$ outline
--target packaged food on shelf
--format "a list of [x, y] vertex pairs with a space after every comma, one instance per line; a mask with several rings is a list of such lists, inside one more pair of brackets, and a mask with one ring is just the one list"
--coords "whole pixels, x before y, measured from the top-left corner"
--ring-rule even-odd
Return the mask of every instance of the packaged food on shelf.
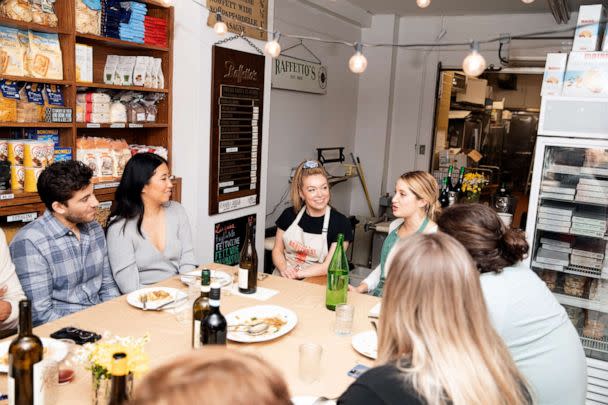
[[10, 163], [7, 161], [0, 160], [0, 191], [5, 191], [10, 190], [11, 186], [10, 182], [11, 180], [11, 174]]
[[109, 84], [131, 86], [140, 86], [148, 88], [164, 88], [164, 78], [162, 72], [162, 59], [145, 56], [131, 56], [109, 55], [108, 54], [104, 68], [104, 83]]
[[32, 0], [32, 21], [34, 23], [51, 27], [57, 27], [58, 23], [58, 19], [53, 6], [56, 0]]
[[137, 56], [133, 72], [133, 86], [144, 86], [145, 84], [147, 65], [148, 67], [148, 57], [144, 56]]
[[133, 1], [121, 1], [120, 4], [122, 15], [118, 31], [120, 39], [127, 41], [143, 44], [144, 40], [145, 27], [144, 22], [147, 11], [147, 6], [146, 4]]
[[59, 130], [55, 129], [39, 129], [25, 128], [23, 131], [23, 137], [26, 139], [30, 139], [42, 141], [52, 141], [55, 146], [59, 146]]
[[596, 51], [600, 49], [603, 22], [605, 21], [606, 13], [602, 4], [597, 4], [593, 5], [580, 5], [577, 23], [577, 28], [575, 32], [572, 50], [574, 52], [585, 52]]
[[547, 53], [545, 68], [541, 90], [541, 96], [561, 95], [563, 82], [568, 54], [566, 53]]
[[38, 167], [43, 168], [52, 163], [53, 163], [53, 157], [52, 153], [49, 157], [49, 147], [53, 148], [52, 141], [24, 140], [24, 158], [23, 163], [25, 167]]
[[605, 336], [605, 331], [606, 325], [608, 318], [606, 314], [602, 314], [598, 312], [588, 310], [583, 330], [583, 336], [593, 339], [600, 340]]
[[146, 15], [144, 22], [145, 33], [144, 36], [144, 42], [147, 44], [165, 47], [167, 46], [167, 21], [161, 18], [148, 15]]
[[587, 278], [583, 276], [571, 275], [566, 275], [564, 278], [564, 284], [563, 289], [565, 294], [571, 295], [577, 297], [583, 297], [585, 290], [585, 286]]
[[125, 140], [121, 139], [122, 140], [113, 140], [111, 144], [114, 162], [114, 174], [115, 179], [120, 179], [124, 171], [125, 166], [131, 157], [131, 152], [129, 146]]
[[77, 44], [75, 49], [76, 67], [76, 81], [81, 82], [89, 83], [93, 82], [93, 47], [88, 45], [82, 44]]
[[44, 117], [44, 102], [43, 93], [44, 85], [37, 83], [25, 83], [20, 90], [20, 101], [17, 102], [17, 122], [36, 122], [43, 121]]
[[127, 117], [127, 109], [125, 105], [119, 101], [116, 101], [111, 104], [110, 110], [111, 120], [112, 123], [124, 123], [128, 122]]
[[564, 309], [565, 309], [568, 316], [574, 326], [578, 330], [584, 326], [585, 318], [584, 310], [581, 308], [571, 306], [567, 305], [563, 305]]
[[104, 69], [104, 84], [120, 84], [121, 80], [117, 73], [117, 69], [120, 58], [119, 55], [107, 55], [105, 64]]
[[8, 75], [21, 76], [25, 75], [24, 64], [24, 52], [18, 38], [19, 30], [11, 27], [0, 26], [0, 73]]
[[65, 161], [67, 161], [72, 160], [73, 156], [72, 152], [72, 148], [61, 148], [55, 147], [53, 153], [54, 151], [54, 162]]
[[0, 80], [0, 122], [13, 122], [17, 120], [17, 101], [20, 100], [19, 89], [16, 82], [5, 80]]
[[6, 139], [0, 139], [0, 161], [8, 161], [8, 140]]
[[539, 277], [544, 281], [547, 286], [549, 290], [553, 291], [556, 289], [557, 283], [557, 273], [554, 271], [546, 270], [542, 270], [544, 271], [539, 272]]
[[37, 192], [37, 182], [38, 178], [44, 169], [45, 168], [39, 167], [29, 167], [25, 166], [24, 169], [24, 186], [23, 188], [25, 192]]
[[562, 93], [562, 95], [569, 96], [596, 97], [606, 97], [608, 94], [608, 52], [573, 52], [569, 55]]
[[32, 22], [32, 8], [30, 2], [27, 0], [0, 0], [0, 16], [4, 17], [18, 21], [28, 22]]
[[589, 293], [589, 299], [603, 304], [608, 304], [608, 280], [599, 279], [595, 279], [591, 281]]
[[133, 85], [133, 74], [135, 66], [136, 60], [136, 56], [120, 56], [118, 65], [116, 70], [117, 74], [120, 78], [120, 83], [113, 83], [118, 85], [129, 86]]
[[164, 80], [164, 75], [162, 69], [162, 59], [158, 58], [154, 58], [153, 60], [155, 67], [153, 76], [154, 80], [152, 86], [150, 87], [162, 89], [165, 87]]
[[98, 162], [96, 154], [95, 145], [95, 141], [93, 138], [83, 137], [77, 139], [76, 159], [82, 162], [88, 166], [93, 171], [93, 175], [92, 182], [97, 183], [100, 176], [99, 173]]
[[23, 165], [11, 165], [11, 190], [23, 190], [24, 186], [25, 174]]
[[51, 33], [36, 32], [29, 30], [29, 50], [27, 60], [30, 73], [33, 77], [59, 80], [63, 80], [63, 71], [62, 54], [58, 34]]
[[95, 183], [120, 179], [124, 170], [124, 168], [131, 156], [130, 150], [128, 144], [123, 140], [113, 140], [108, 138], [92, 137], [83, 137], [77, 139], [77, 160], [81, 161], [88, 165], [94, 172], [93, 182]]
[[129, 146], [131, 150], [131, 154], [134, 155], [138, 153], [144, 153], [148, 152], [150, 153], [154, 153], [164, 158], [164, 159], [168, 159], [168, 151], [165, 147], [159, 146], [153, 146], [143, 145], [131, 144]]
[[24, 157], [24, 145], [23, 140], [16, 140], [10, 139], [12, 140], [8, 140], [8, 158], [9, 162], [13, 165], [23, 165]]
[[111, 97], [107, 94], [102, 92], [86, 92], [82, 93], [78, 93], [76, 102], [81, 103], [93, 102], [100, 103], [108, 103], [111, 101]]
[[101, 0], [75, 0], [76, 4], [76, 30], [78, 33], [100, 35], [101, 31], [100, 29], [101, 21]]

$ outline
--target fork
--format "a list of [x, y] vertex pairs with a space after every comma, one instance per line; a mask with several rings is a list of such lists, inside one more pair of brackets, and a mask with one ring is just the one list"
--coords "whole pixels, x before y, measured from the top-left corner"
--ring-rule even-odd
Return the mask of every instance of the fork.
[[147, 311], [147, 296], [146, 294], [142, 294], [140, 297], [140, 300], [142, 304], [144, 312], [145, 311]]

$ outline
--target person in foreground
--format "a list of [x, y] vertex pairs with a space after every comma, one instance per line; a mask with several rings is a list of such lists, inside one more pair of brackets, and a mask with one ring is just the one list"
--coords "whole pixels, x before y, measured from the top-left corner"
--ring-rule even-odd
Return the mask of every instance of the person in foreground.
[[439, 193], [437, 182], [431, 174], [421, 171], [411, 171], [403, 174], [397, 181], [395, 188], [395, 194], [392, 200], [392, 212], [397, 218], [389, 226], [389, 233], [382, 246], [380, 263], [358, 287], [349, 286], [349, 290], [361, 293], [370, 293], [375, 296], [382, 296], [388, 270], [386, 264], [393, 247], [398, 241], [415, 234], [426, 233], [433, 233], [437, 231], [437, 225], [433, 222], [439, 209], [438, 197]]
[[[527, 253], [529, 248], [523, 232], [506, 227], [494, 211], [489, 207], [479, 204], [464, 204], [447, 208], [438, 220], [439, 230], [452, 236], [464, 245], [475, 262], [479, 272], [482, 290], [492, 323], [508, 347], [518, 368], [527, 379], [539, 404], [563, 404], [576, 405], [585, 403], [586, 389], [586, 360], [579, 336], [564, 310], [542, 280], [531, 270], [520, 263]], [[554, 372], [558, 368], [569, 372], [565, 373]]]
[[291, 405], [289, 390], [283, 377], [274, 367], [255, 355], [221, 347], [207, 347], [181, 356], [150, 372], [138, 385], [130, 405], [189, 405], [193, 404], [208, 405], [224, 404], [239, 405], [257, 404], [262, 405]]
[[37, 185], [39, 196], [47, 208], [43, 216], [23, 227], [15, 236], [10, 245], [10, 252], [20, 281], [27, 298], [32, 301], [32, 317], [35, 325], [39, 325], [108, 300], [120, 294], [112, 276], [107, 255], [106, 239], [102, 228], [95, 218], [98, 204], [91, 181], [93, 171], [78, 160], [53, 163], [40, 174]]
[[414, 236], [397, 244], [388, 264], [390, 269], [382, 301], [382, 308], [378, 328], [378, 352], [377, 365], [358, 378], [339, 398], [338, 404], [437, 405], [519, 405], [532, 403], [525, 381], [517, 369], [506, 347], [491, 325], [483, 298], [476, 269], [465, 249], [455, 240], [448, 235], [438, 233]]
[[109, 259], [115, 280], [123, 294], [159, 282], [179, 273], [186, 273], [195, 269], [196, 265], [193, 249], [190, 225], [184, 208], [178, 203], [170, 200], [173, 187], [167, 161], [154, 153], [141, 153], [133, 156], [126, 165], [121, 181], [116, 192], [116, 199], [107, 232]]
[[286, 208], [276, 222], [277, 230], [272, 255], [275, 270], [274, 274], [293, 279], [299, 279], [316, 276], [325, 275], [336, 247], [336, 240], [339, 233], [345, 234], [344, 250], [348, 247], [348, 243], [353, 239], [352, 230], [349, 220], [336, 210], [329, 206], [330, 194], [327, 172], [318, 161], [304, 161], [297, 167], [291, 185], [291, 199], [293, 206]]
[[16, 329], [18, 322], [18, 302], [26, 298], [18, 278], [16, 274], [14, 265], [12, 263], [9, 250], [4, 232], [0, 228], [0, 336], [5, 331], [10, 331]]

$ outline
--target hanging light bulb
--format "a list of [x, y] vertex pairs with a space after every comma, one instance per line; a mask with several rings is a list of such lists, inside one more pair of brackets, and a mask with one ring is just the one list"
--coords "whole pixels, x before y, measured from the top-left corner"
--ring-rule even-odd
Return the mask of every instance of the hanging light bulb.
[[429, 6], [431, 4], [431, 0], [416, 0], [416, 4], [421, 8], [425, 8]]
[[478, 41], [473, 41], [471, 44], [471, 51], [465, 58], [462, 65], [464, 73], [468, 76], [476, 77], [483, 73], [486, 67], [486, 63], [485, 59], [479, 52], [479, 45]]
[[354, 46], [355, 48], [355, 54], [350, 58], [349, 63], [349, 68], [353, 73], [357, 73], [359, 74], [363, 73], [366, 69], [367, 65], [367, 59], [362, 53], [363, 45], [357, 42]]
[[277, 31], [276, 31], [274, 32], [273, 33], [273, 39], [265, 44], [264, 50], [267, 55], [273, 57], [271, 58], [276, 58], [280, 55], [281, 49], [279, 42], [278, 42], [281, 34]]
[[160, 0], [160, 4], [165, 7], [170, 7], [174, 5], [174, 0]]
[[218, 11], [216, 14], [216, 22], [214, 25], [214, 30], [216, 34], [221, 36], [227, 33], [228, 29], [226, 24], [223, 22], [222, 17], [220, 12]]
[[533, 0], [522, 0], [523, 3], [528, 4], [532, 3], [535, 1]]

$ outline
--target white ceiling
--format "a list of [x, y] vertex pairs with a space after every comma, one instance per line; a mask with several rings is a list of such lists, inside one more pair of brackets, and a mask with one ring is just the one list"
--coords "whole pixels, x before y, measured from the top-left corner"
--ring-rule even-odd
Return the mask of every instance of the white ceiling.
[[[547, 0], [536, 0], [530, 4], [526, 4], [519, 0], [432, 0], [430, 6], [424, 9], [420, 9], [416, 4], [416, 0], [346, 0], [350, 3], [367, 11], [372, 14], [395, 14], [403, 16], [408, 15], [455, 15], [486, 14], [523, 13], [528, 13], [551, 12]], [[603, 2], [599, 0], [568, 0], [571, 11], [577, 11], [580, 4], [597, 4]], [[324, 1], [330, 2], [333, 0], [326, 0]]]

